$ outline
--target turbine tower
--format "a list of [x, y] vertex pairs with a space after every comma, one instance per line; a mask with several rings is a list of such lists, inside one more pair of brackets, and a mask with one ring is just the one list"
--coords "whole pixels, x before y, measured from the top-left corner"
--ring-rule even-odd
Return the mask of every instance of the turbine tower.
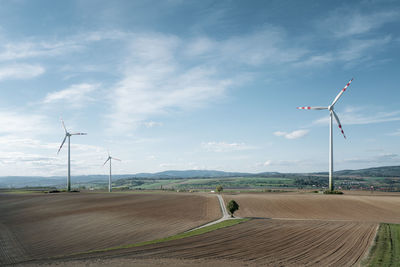
[[61, 144], [57, 153], [57, 155], [58, 155], [66, 140], [68, 137], [68, 168], [67, 185], [67, 191], [70, 192], [71, 190], [70, 172], [70, 137], [73, 135], [87, 135], [87, 133], [69, 133], [66, 128], [63, 120], [61, 118], [62, 125], [65, 131], [65, 136]]
[[330, 114], [330, 144], [329, 148], [330, 152], [329, 157], [329, 189], [330, 191], [334, 190], [333, 181], [333, 134], [332, 121], [333, 121], [332, 117], [334, 117], [344, 137], [345, 138], [346, 138], [339, 119], [337, 115], [334, 111], [334, 106], [353, 80], [353, 77], [339, 93], [334, 100], [330, 106], [326, 107], [298, 107], [298, 109], [317, 110], [329, 110]]
[[112, 160], [116, 160], [121, 161], [121, 160], [110, 156], [110, 154], [108, 151], [108, 157], [106, 161], [104, 162], [103, 167], [107, 162], [108, 160], [109, 162], [109, 192], [113, 191], [112, 190], [112, 186], [111, 184], [112, 178], [111, 180], [112, 174], [112, 167], [111, 162]]

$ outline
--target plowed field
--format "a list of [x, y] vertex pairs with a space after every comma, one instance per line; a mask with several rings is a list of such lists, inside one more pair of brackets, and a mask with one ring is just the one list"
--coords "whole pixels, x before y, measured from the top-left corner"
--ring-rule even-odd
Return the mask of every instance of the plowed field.
[[[241, 224], [200, 235], [172, 241], [138, 247], [64, 257], [48, 260], [31, 261], [24, 264], [86, 265], [95, 266], [102, 264], [111, 266], [146, 266], [151, 265], [174, 266], [244, 266], [248, 265], [283, 266], [350, 266], [358, 264], [372, 243], [379, 222], [387, 222], [400, 223], [400, 197], [396, 195], [324, 195], [304, 193], [271, 193], [269, 194], [253, 194], [223, 195], [225, 203], [232, 199], [239, 203], [240, 209], [235, 215], [255, 218]], [[14, 200], [2, 200], [0, 204], [7, 203], [6, 213], [12, 220], [1, 217], [1, 221], [14, 236], [14, 244], [23, 244], [23, 249], [30, 253], [28, 258], [62, 254], [79, 249], [83, 252], [94, 248], [109, 247], [126, 243], [132, 243], [178, 233], [203, 223], [207, 220], [221, 216], [217, 198], [211, 195], [183, 194], [115, 195], [100, 194], [92, 199], [84, 195], [65, 194], [65, 196], [42, 196], [43, 200], [32, 204], [34, 197], [17, 196]], [[27, 221], [31, 212], [35, 214], [33, 222]], [[54, 202], [47, 211], [45, 202]], [[43, 211], [33, 212], [38, 205]], [[37, 241], [42, 236], [48, 241]], [[14, 257], [23, 254], [17, 250]], [[64, 200], [77, 198], [76, 202]], [[50, 233], [57, 233], [61, 236], [54, 236]], [[0, 213], [5, 208], [1, 204]], [[100, 225], [98, 229], [92, 225]], [[50, 217], [42, 216], [49, 213]], [[59, 223], [63, 230], [58, 229]], [[35, 245], [40, 245], [37, 250]]]
[[[188, 264], [188, 261], [198, 261], [190, 264], [195, 265], [220, 266], [260, 265], [273, 266], [351, 266], [359, 263], [373, 238], [377, 224], [373, 223], [324, 221], [297, 221], [257, 219], [251, 221], [205, 234], [197, 236], [165, 243], [93, 255], [91, 260], [85, 255], [80, 261], [78, 256], [63, 263], [67, 265], [86, 264], [98, 262], [97, 258], [101, 258], [103, 264], [112, 265], [128, 265], [136, 260], [140, 259], [144, 265], [148, 259], [154, 259], [146, 264], [151, 264], [155, 262], [171, 266]], [[175, 260], [180, 258], [181, 262]]]
[[379, 222], [396, 223], [400, 223], [400, 195], [372, 195], [367, 193], [364, 195], [332, 195], [310, 194], [283, 193], [281, 194], [250, 194], [224, 195], [224, 199], [226, 203], [233, 199], [239, 203], [240, 208], [236, 216], [247, 217], [279, 218], [298, 219], [344, 220], [349, 221]]
[[30, 195], [0, 194], [0, 265], [35, 258], [41, 258], [115, 246], [151, 240], [176, 234], [217, 219], [222, 215], [216, 196], [168, 193], [164, 194], [117, 194], [74, 193], [62, 194], [34, 194]]

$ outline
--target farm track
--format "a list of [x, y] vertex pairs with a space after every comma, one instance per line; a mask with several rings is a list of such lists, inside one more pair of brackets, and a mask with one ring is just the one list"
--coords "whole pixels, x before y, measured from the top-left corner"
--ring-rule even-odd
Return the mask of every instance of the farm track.
[[222, 217], [219, 219], [206, 224], [195, 228], [188, 231], [187, 232], [193, 231], [199, 229], [213, 225], [227, 220], [234, 219], [238, 219], [241, 217], [231, 217], [228, 212], [225, 205], [223, 198], [219, 193], [218, 195], [217, 195], [220, 206]]
[[[218, 201], [214, 196], [177, 193], [155, 194], [101, 194], [73, 193], [71, 194], [46, 194], [24, 195], [0, 194], [0, 232], [2, 239], [0, 250], [0, 262], [11, 263], [28, 259], [43, 258], [69, 254], [96, 249], [99, 249], [157, 239], [173, 235], [217, 219], [221, 216]], [[15, 240], [21, 240], [21, 247]], [[20, 254], [29, 256], [19, 258]]]

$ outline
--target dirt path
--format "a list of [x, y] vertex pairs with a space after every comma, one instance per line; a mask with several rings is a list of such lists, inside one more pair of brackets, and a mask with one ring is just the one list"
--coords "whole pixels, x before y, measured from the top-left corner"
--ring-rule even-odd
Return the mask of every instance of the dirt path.
[[240, 217], [231, 217], [227, 211], [225, 206], [224, 201], [221, 195], [219, 193], [217, 196], [218, 198], [222, 214], [222, 216], [221, 218], [217, 220], [206, 224], [196, 228], [192, 229], [186, 232], [189, 232], [206, 227], [212, 225], [222, 222], [226, 220], [236, 219], [240, 219]]

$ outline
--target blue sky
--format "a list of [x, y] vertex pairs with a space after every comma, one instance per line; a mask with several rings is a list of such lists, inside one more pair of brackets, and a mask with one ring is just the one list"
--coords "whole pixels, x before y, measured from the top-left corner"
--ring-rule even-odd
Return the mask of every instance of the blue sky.
[[67, 148], [56, 154], [64, 134], [60, 121], [61, 116], [70, 131], [88, 132], [88, 136], [73, 136], [71, 140], [72, 174], [107, 174], [107, 168], [102, 166], [108, 150], [123, 161], [114, 163], [114, 173], [154, 172], [172, 169], [214, 169], [228, 171], [260, 172], [265, 171], [296, 172], [328, 171], [329, 113], [325, 111], [297, 110], [298, 106], [328, 106], [350, 78], [355, 79], [335, 107], [348, 138], [344, 140], [336, 124], [334, 130], [334, 157], [336, 170], [399, 164], [400, 156], [400, 75], [400, 4], [396, 1], [159, 1], [1, 1], [0, 10], [0, 175], [66, 175]]

